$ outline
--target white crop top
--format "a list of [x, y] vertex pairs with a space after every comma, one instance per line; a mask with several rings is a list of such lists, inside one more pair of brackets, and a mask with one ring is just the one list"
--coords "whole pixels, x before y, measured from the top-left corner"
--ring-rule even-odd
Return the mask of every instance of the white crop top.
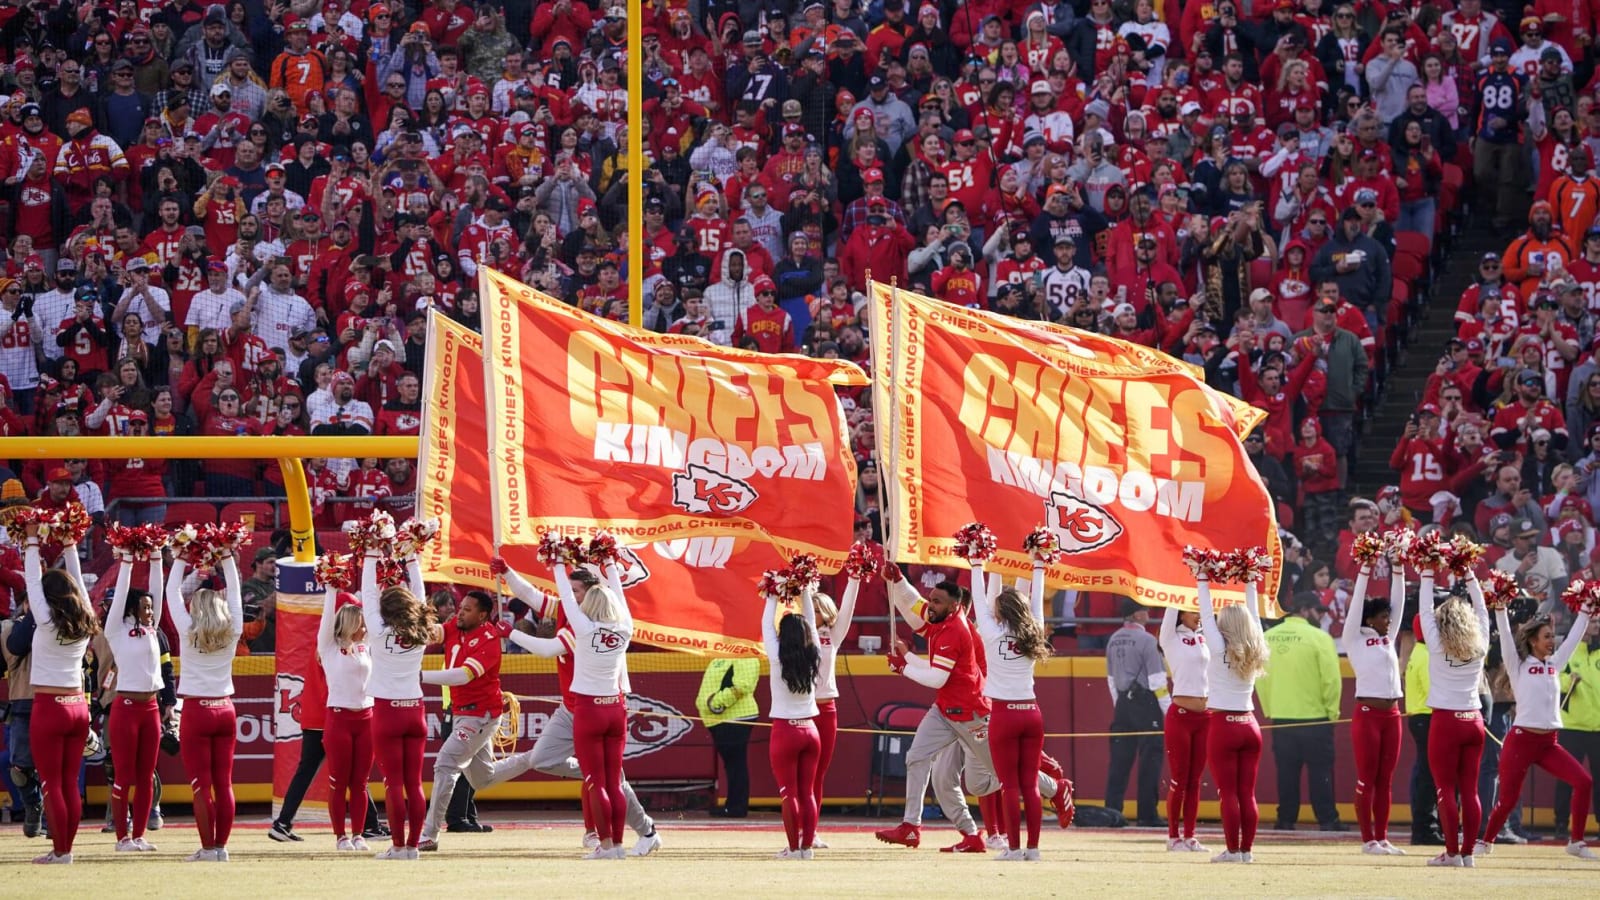
[[[1429, 677], [1430, 681], [1427, 706], [1434, 710], [1471, 711], [1480, 709], [1478, 687], [1484, 666], [1486, 654], [1470, 660], [1459, 660], [1447, 655], [1440, 643], [1434, 607], [1434, 573], [1422, 572], [1419, 592], [1419, 611], [1426, 644], [1428, 648]], [[1480, 585], [1475, 575], [1468, 573], [1467, 586], [1479, 622], [1481, 634], [1487, 639], [1490, 630], [1489, 617]]]
[[[1208, 707], [1215, 710], [1244, 713], [1253, 712], [1255, 676], [1241, 677], [1227, 664], [1226, 642], [1217, 624], [1208, 580], [1202, 578], [1198, 583], [1199, 609], [1204, 637], [1212, 647], [1206, 664], [1209, 684]], [[1259, 619], [1259, 604], [1255, 585], [1246, 585], [1246, 608]]]
[[[409, 700], [423, 698], [421, 672], [426, 644], [412, 646], [405, 644], [383, 620], [379, 606], [380, 593], [377, 581], [377, 555], [369, 552], [363, 561], [361, 593], [370, 659], [370, 672], [367, 682], [367, 694], [372, 698], [383, 700]], [[414, 557], [406, 561], [409, 585], [414, 597], [423, 598], [425, 593], [419, 565]]]
[[816, 626], [816, 636], [820, 657], [820, 668], [815, 684], [815, 699], [819, 701], [835, 699], [840, 696], [836, 676], [836, 662], [839, 649], [847, 637], [853, 619], [853, 615], [860, 588], [859, 579], [849, 579], [838, 604], [836, 617], [832, 626]]
[[1495, 615], [1499, 626], [1498, 637], [1516, 702], [1515, 726], [1552, 731], [1563, 728], [1560, 706], [1560, 675], [1586, 632], [1591, 617], [1582, 613], [1577, 616], [1566, 637], [1550, 659], [1540, 660], [1533, 656], [1519, 660], [1513, 631], [1506, 610], [1496, 610]]
[[[1017, 652], [1009, 626], [998, 616], [995, 605], [1003, 589], [1003, 577], [997, 574], [987, 576], [981, 563], [972, 565], [977, 629], [987, 661], [987, 673], [983, 690], [984, 696], [1001, 701], [1023, 701], [1035, 699], [1034, 660]], [[1044, 571], [1040, 566], [1035, 566], [1029, 588], [1029, 610], [1036, 621], [1043, 622]]]
[[[161, 675], [159, 627], [155, 624], [147, 626], [125, 618], [134, 561], [124, 560], [119, 563], [119, 569], [105, 628], [107, 641], [111, 648], [116, 667], [116, 690], [141, 693], [158, 691], [166, 685]], [[165, 585], [163, 562], [159, 554], [149, 563], [149, 586], [154, 612], [154, 622], [160, 623]]]
[[318, 632], [318, 651], [327, 687], [327, 707], [339, 709], [367, 709], [374, 703], [366, 691], [372, 668], [372, 660], [368, 645], [364, 642], [341, 646], [335, 634], [334, 628], [337, 608], [337, 591], [329, 587], [325, 592], [325, 601]]
[[615, 564], [605, 567], [605, 585], [618, 598], [622, 619], [615, 622], [599, 623], [587, 617], [573, 593], [565, 565], [555, 566], [554, 577], [563, 611], [575, 639], [572, 649], [573, 669], [571, 689], [574, 694], [595, 697], [613, 696], [623, 692], [626, 681], [626, 658], [633, 631], [633, 623]]
[[[73, 641], [63, 641], [51, 620], [49, 606], [44, 596], [41, 582], [43, 569], [37, 540], [28, 540], [24, 552], [26, 592], [30, 609], [36, 624], [31, 644], [31, 683], [34, 687], [71, 688], [81, 689], [83, 685], [83, 661], [89, 642], [89, 638]], [[65, 554], [68, 571], [82, 585], [77, 553], [69, 551]]]
[[192, 632], [194, 623], [180, 591], [186, 565], [182, 560], [175, 560], [167, 582], [167, 595], [175, 599], [169, 608], [180, 637], [180, 668], [177, 692], [184, 697], [209, 698], [230, 697], [234, 692], [232, 669], [238, 641], [243, 629], [243, 607], [240, 577], [235, 558], [229, 557], [221, 563], [225, 584], [225, 596], [228, 609], [231, 638], [222, 648], [214, 651], [203, 651], [195, 647]]
[[1351, 603], [1347, 614], [1345, 627], [1339, 642], [1355, 674], [1355, 696], [1374, 699], [1399, 700], [1403, 694], [1402, 677], [1398, 662], [1397, 647], [1402, 624], [1405, 595], [1405, 576], [1403, 567], [1397, 567], [1391, 577], [1390, 586], [1391, 617], [1388, 630], [1383, 633], [1361, 625], [1370, 568], [1362, 565], [1354, 584]]
[[1209, 696], [1208, 671], [1212, 653], [1203, 632], [1195, 632], [1179, 624], [1180, 609], [1169, 606], [1163, 617], [1158, 641], [1171, 674], [1171, 696], [1205, 698]]
[[[802, 692], [794, 692], [783, 679], [779, 651], [779, 638], [775, 620], [777, 609], [776, 597], [768, 597], [765, 603], [762, 624], [764, 644], [769, 662], [769, 687], [771, 695], [770, 718], [774, 720], [814, 718], [819, 714], [815, 698], [815, 680]], [[799, 615], [815, 643], [816, 639], [814, 599], [811, 590], [806, 590]]]

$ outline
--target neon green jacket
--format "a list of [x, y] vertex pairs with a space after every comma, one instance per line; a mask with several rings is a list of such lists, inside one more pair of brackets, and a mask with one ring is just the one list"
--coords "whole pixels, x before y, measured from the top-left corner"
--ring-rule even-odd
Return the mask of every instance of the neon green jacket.
[[1590, 650], [1587, 642], [1580, 642], [1563, 672], [1561, 683], [1563, 696], [1568, 698], [1562, 713], [1563, 729], [1579, 731], [1600, 731], [1600, 650]]
[[1339, 719], [1342, 681], [1336, 646], [1332, 637], [1300, 616], [1294, 614], [1264, 633], [1270, 652], [1265, 675], [1257, 680], [1256, 689], [1265, 716], [1274, 720]]
[[760, 662], [752, 658], [729, 659], [720, 658], [709, 661], [696, 701], [696, 706], [705, 725], [711, 727], [727, 721], [756, 718], [759, 714], [755, 693], [760, 676]]
[[1405, 714], [1410, 715], [1431, 715], [1432, 710], [1426, 703], [1430, 685], [1428, 666], [1429, 655], [1427, 647], [1419, 640], [1413, 647], [1404, 672]]

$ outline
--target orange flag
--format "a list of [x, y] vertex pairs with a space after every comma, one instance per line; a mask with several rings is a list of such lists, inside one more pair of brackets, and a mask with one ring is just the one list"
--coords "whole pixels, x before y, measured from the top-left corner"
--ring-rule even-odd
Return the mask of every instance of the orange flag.
[[786, 553], [813, 553], [828, 567], [838, 569], [851, 542], [856, 472], [834, 387], [865, 385], [866, 374], [848, 362], [746, 352], [715, 346], [695, 338], [651, 332], [591, 316], [486, 268], [480, 280], [486, 344], [490, 459], [496, 499], [495, 532], [502, 546], [535, 544], [546, 530], [583, 534], [607, 528], [626, 544], [702, 536], [740, 537], [770, 542]]
[[[1021, 545], [1028, 533], [1041, 524], [1055, 532], [1064, 552], [1046, 576], [1055, 585], [1120, 593], [1146, 604], [1194, 606], [1196, 582], [1180, 556], [1185, 545], [1228, 550], [1264, 545], [1277, 562], [1261, 593], [1275, 598], [1282, 562], [1272, 500], [1243, 450], [1241, 437], [1266, 415], [1248, 404], [1206, 387], [1191, 366], [1146, 347], [1087, 332], [961, 308], [884, 285], [872, 286], [874, 357], [893, 361], [888, 380], [880, 367], [873, 389], [881, 451], [892, 474], [889, 548], [897, 560], [963, 566], [953, 535], [968, 522], [984, 522], [996, 533], [1000, 551], [990, 566], [1006, 574], [1027, 575], [1033, 564]], [[1223, 599], [1242, 598], [1242, 591], [1221, 589]]]
[[[481, 336], [440, 315], [430, 316], [428, 385], [424, 392], [418, 516], [436, 518], [441, 522], [439, 539], [426, 545], [420, 559], [425, 578], [496, 589], [488, 564], [495, 554], [492, 536], [495, 500], [490, 484], [487, 422]], [[635, 638], [644, 643], [696, 654], [721, 656], [762, 655], [760, 616], [763, 608], [755, 587], [763, 571], [785, 565], [785, 560], [772, 546], [742, 537], [695, 537], [626, 547], [623, 581], [635, 623]], [[501, 550], [510, 565], [546, 590], [555, 590], [532, 546], [503, 546]]]

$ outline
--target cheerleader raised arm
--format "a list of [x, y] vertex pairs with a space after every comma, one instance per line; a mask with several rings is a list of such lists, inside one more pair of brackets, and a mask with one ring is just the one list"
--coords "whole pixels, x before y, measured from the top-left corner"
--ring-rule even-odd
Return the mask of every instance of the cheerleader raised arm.
[[1356, 704], [1352, 721], [1352, 742], [1357, 771], [1355, 806], [1364, 852], [1371, 855], [1404, 855], [1404, 851], [1388, 841], [1388, 823], [1392, 800], [1393, 773], [1397, 764], [1402, 732], [1402, 686], [1396, 651], [1402, 618], [1397, 611], [1404, 608], [1405, 582], [1403, 565], [1395, 568], [1388, 600], [1367, 600], [1366, 594], [1371, 572], [1370, 565], [1362, 565], [1354, 584], [1351, 604], [1340, 644], [1356, 676]]
[[762, 619], [763, 642], [770, 662], [769, 677], [772, 731], [768, 757], [783, 799], [783, 818], [788, 845], [778, 856], [784, 859], [811, 859], [818, 817], [813, 780], [816, 775], [820, 740], [814, 721], [816, 716], [815, 685], [821, 665], [821, 654], [817, 648], [813, 591], [807, 587], [802, 596], [801, 611], [785, 613], [780, 621], [776, 621], [778, 598], [771, 593], [766, 597]]
[[1207, 665], [1211, 721], [1208, 734], [1207, 757], [1221, 800], [1226, 849], [1212, 858], [1213, 863], [1252, 863], [1252, 849], [1259, 818], [1255, 790], [1262, 744], [1253, 698], [1255, 681], [1264, 673], [1269, 653], [1259, 622], [1259, 599], [1254, 583], [1246, 585], [1246, 602], [1215, 611], [1207, 577], [1198, 578], [1199, 611], [1206, 641], [1212, 646]]
[[1422, 569], [1419, 592], [1419, 614], [1429, 652], [1429, 691], [1426, 705], [1432, 708], [1427, 754], [1429, 767], [1438, 790], [1440, 820], [1446, 849], [1427, 864], [1438, 867], [1474, 867], [1474, 845], [1482, 817], [1477, 779], [1486, 733], [1479, 706], [1477, 689], [1487, 652], [1488, 613], [1475, 575], [1467, 575], [1467, 589], [1472, 601], [1452, 596], [1434, 608], [1435, 570]]
[[633, 623], [614, 562], [605, 566], [605, 584], [588, 587], [581, 601], [575, 597], [565, 564], [554, 565], [554, 577], [563, 612], [574, 635], [572, 689], [575, 746], [600, 844], [586, 859], [622, 859], [626, 854], [620, 843], [628, 805], [621, 788], [623, 751], [626, 739], [626, 708], [622, 694], [626, 671], [626, 652], [632, 637]]
[[1206, 750], [1211, 718], [1207, 708], [1210, 650], [1201, 629], [1200, 613], [1168, 607], [1163, 616], [1158, 641], [1171, 674], [1171, 703], [1163, 716], [1164, 749], [1171, 776], [1167, 807], [1169, 829], [1168, 852], [1207, 852], [1207, 848], [1194, 836], [1197, 823], [1200, 784], [1206, 763]]
[[[375, 753], [372, 736], [373, 702], [367, 691], [373, 665], [367, 638], [369, 627], [362, 608], [352, 603], [339, 604], [339, 592], [327, 587], [318, 633], [319, 660], [327, 687], [327, 706], [323, 741], [329, 784], [328, 810], [335, 835], [335, 850], [352, 852], [369, 850], [362, 834], [368, 803], [367, 779]], [[348, 811], [350, 831], [345, 830]]]
[[151, 852], [157, 848], [143, 839], [153, 801], [154, 776], [162, 728], [158, 695], [166, 685], [162, 676], [159, 627], [166, 584], [160, 552], [149, 559], [148, 589], [130, 603], [130, 582], [135, 561], [131, 554], [122, 555], [107, 618], [107, 637], [117, 667], [117, 693], [109, 713], [108, 731], [115, 775], [111, 799], [112, 815], [117, 831], [118, 852]]
[[377, 573], [379, 554], [369, 550], [363, 560], [361, 580], [362, 613], [367, 631], [372, 666], [368, 684], [373, 701], [371, 735], [386, 788], [385, 804], [393, 843], [376, 858], [388, 860], [416, 860], [427, 808], [422, 786], [423, 756], [427, 733], [422, 704], [421, 669], [426, 645], [441, 638], [443, 632], [432, 621], [431, 608], [420, 599], [421, 575], [414, 556], [405, 561], [410, 587], [379, 588]]

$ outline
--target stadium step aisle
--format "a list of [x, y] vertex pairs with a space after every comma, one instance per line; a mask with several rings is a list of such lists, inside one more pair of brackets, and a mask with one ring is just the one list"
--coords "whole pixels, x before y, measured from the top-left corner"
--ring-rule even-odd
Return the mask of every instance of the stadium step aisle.
[[1484, 221], [1467, 225], [1434, 271], [1434, 288], [1400, 360], [1390, 368], [1383, 399], [1368, 422], [1352, 473], [1352, 494], [1373, 495], [1382, 485], [1395, 483], [1397, 476], [1389, 467], [1389, 457], [1404, 430], [1408, 417], [1421, 401], [1426, 382], [1445, 350], [1446, 341], [1455, 334], [1454, 311], [1466, 289], [1474, 282], [1478, 261], [1484, 252], [1502, 250], [1506, 241]]

